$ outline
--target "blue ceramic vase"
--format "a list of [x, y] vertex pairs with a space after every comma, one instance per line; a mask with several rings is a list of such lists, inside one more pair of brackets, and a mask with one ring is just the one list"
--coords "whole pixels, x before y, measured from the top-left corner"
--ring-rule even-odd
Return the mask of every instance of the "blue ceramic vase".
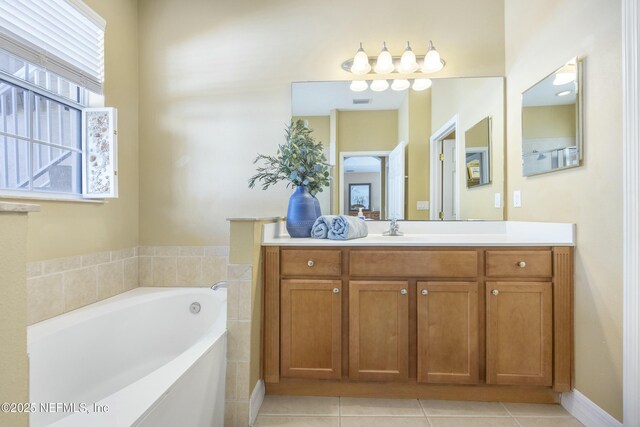
[[286, 218], [286, 227], [290, 236], [296, 238], [301, 238], [310, 237], [311, 233], [311, 229], [316, 219], [321, 215], [319, 203], [315, 197], [310, 194], [307, 187], [303, 186], [298, 186], [290, 198]]

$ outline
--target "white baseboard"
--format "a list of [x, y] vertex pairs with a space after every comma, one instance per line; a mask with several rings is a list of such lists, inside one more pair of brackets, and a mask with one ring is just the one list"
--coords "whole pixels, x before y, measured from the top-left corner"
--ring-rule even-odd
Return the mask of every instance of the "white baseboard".
[[263, 380], [258, 380], [251, 394], [249, 402], [249, 426], [253, 426], [255, 422], [260, 408], [263, 402], [265, 395], [265, 385]]
[[561, 405], [573, 416], [587, 427], [623, 427], [623, 424], [617, 420], [605, 411], [584, 395], [576, 390], [570, 392], [562, 393], [561, 398]]

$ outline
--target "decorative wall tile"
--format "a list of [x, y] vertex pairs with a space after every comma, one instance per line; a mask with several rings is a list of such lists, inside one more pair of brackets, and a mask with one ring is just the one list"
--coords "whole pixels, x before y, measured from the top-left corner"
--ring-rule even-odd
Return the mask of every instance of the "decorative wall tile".
[[247, 264], [229, 264], [228, 267], [227, 277], [231, 280], [252, 280], [252, 266]]
[[45, 261], [42, 262], [43, 269], [42, 273], [43, 275], [56, 273], [79, 268], [81, 267], [81, 257], [77, 256], [75, 257], [71, 257], [54, 259]]
[[227, 359], [233, 361], [249, 361], [250, 345], [250, 321], [228, 320], [228, 344]]
[[42, 262], [29, 262], [31, 263], [27, 263], [27, 278], [37, 277], [38, 276], [42, 275]]
[[166, 286], [171, 287], [177, 285], [177, 261], [176, 257], [153, 257], [153, 286]]
[[138, 254], [138, 256], [153, 256], [155, 255], [155, 251], [154, 247], [146, 246], [141, 246], [137, 248]]
[[202, 283], [202, 257], [177, 257], [177, 286], [196, 286]]
[[236, 281], [238, 290], [238, 320], [251, 320], [251, 312], [252, 308], [251, 291], [252, 289], [250, 280], [239, 280], [241, 281]]
[[111, 251], [111, 260], [113, 261], [134, 257], [135, 255], [135, 249], [133, 248], [124, 248], [126, 249], [114, 250], [116, 251]]
[[123, 260], [123, 291], [127, 291], [138, 287], [139, 283], [139, 261], [138, 257], [132, 257]]
[[123, 284], [124, 278], [123, 261], [118, 261], [102, 264], [97, 266], [97, 299], [100, 300], [108, 298], [123, 292], [124, 288]]
[[65, 272], [63, 276], [64, 284], [65, 306], [65, 312], [90, 304], [97, 301], [97, 283], [96, 279], [97, 268], [93, 266]]
[[84, 255], [81, 258], [82, 262], [82, 266], [90, 266], [108, 262], [112, 261], [111, 260], [111, 252], [100, 252]]
[[227, 270], [228, 258], [225, 256], [205, 256], [202, 263], [203, 281], [202, 286], [210, 286], [219, 281], [227, 280]]
[[138, 257], [139, 275], [139, 286], [154, 286], [153, 273], [153, 257], [146, 257], [142, 256]]
[[158, 256], [162, 256], [166, 257], [171, 256], [178, 256], [179, 248], [174, 246], [157, 246], [156, 248], [155, 246], [155, 251], [154, 255], [157, 257]]
[[28, 279], [27, 282], [27, 299], [28, 303], [27, 316], [27, 321], [29, 325], [55, 316], [64, 313], [63, 273], [57, 273], [57, 274]]
[[189, 247], [179, 247], [179, 251], [178, 255], [180, 256], [187, 257], [201, 257], [205, 255], [205, 248], [203, 247], [199, 247], [195, 246], [193, 247], [187, 246]]
[[204, 252], [205, 250], [204, 256], [228, 256], [229, 254], [229, 246], [206, 246], [208, 247], [204, 247]]

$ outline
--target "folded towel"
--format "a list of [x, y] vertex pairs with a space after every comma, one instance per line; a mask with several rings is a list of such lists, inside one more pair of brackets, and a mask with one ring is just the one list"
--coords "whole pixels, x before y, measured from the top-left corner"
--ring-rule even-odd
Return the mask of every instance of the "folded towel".
[[336, 215], [323, 215], [318, 217], [312, 227], [311, 232], [311, 237], [318, 239], [327, 239], [328, 233], [334, 218], [336, 218]]
[[334, 218], [331, 223], [331, 226], [328, 233], [328, 238], [334, 240], [346, 240], [366, 237], [368, 234], [367, 226], [365, 221], [356, 217], [341, 215]]

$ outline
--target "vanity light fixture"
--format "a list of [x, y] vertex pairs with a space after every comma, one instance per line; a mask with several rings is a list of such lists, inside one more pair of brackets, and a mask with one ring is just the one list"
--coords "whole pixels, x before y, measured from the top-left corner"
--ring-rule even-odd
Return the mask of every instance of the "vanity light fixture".
[[363, 75], [368, 73], [371, 71], [371, 67], [368, 56], [364, 50], [361, 42], [360, 46], [355, 55], [352, 62], [350, 69], [351, 72], [356, 75]]
[[367, 81], [361, 80], [355, 80], [351, 82], [350, 86], [350, 90], [354, 92], [361, 92], [367, 90], [369, 86], [368, 85]]
[[555, 73], [554, 81], [552, 85], [559, 86], [570, 83], [576, 80], [577, 67], [575, 62], [569, 62], [563, 67]]
[[432, 86], [432, 81], [429, 79], [415, 79], [413, 83], [412, 88], [414, 91], [423, 91], [427, 89]]
[[429, 41], [427, 51], [425, 56], [416, 56], [408, 41], [402, 56], [392, 56], [388, 49], [385, 42], [383, 42], [383, 47], [376, 59], [370, 59], [364, 50], [361, 42], [355, 56], [343, 62], [341, 66], [344, 70], [356, 75], [361, 76], [367, 74], [397, 74], [434, 73], [441, 70], [446, 64], [434, 46], [432, 41]]
[[419, 66], [416, 60], [416, 57], [410, 46], [410, 44], [407, 40], [407, 46], [401, 57], [400, 61], [400, 65], [398, 68], [398, 73], [409, 74], [415, 72], [419, 67]]
[[428, 49], [424, 61], [422, 68], [422, 73], [432, 73], [436, 72], [440, 70], [444, 67], [444, 63], [436, 49], [433, 45], [432, 41], [429, 41]]
[[556, 96], [560, 97], [568, 95], [572, 93], [572, 91], [570, 90], [566, 90], [564, 91], [563, 91], [556, 93]]
[[394, 72], [395, 67], [393, 63], [393, 58], [389, 52], [386, 46], [386, 42], [383, 42], [383, 47], [380, 53], [377, 58], [375, 67], [374, 69], [376, 73], [381, 74], [386, 74]]

